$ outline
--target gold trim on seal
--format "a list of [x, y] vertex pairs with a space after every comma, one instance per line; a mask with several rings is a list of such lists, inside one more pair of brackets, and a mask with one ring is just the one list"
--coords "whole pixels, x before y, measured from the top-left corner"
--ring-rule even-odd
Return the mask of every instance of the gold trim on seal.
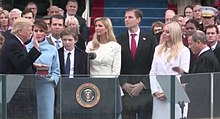
[[100, 91], [97, 86], [91, 83], [85, 83], [81, 85], [80, 85], [77, 90], [76, 93], [76, 99], [79, 104], [83, 107], [90, 108], [95, 106], [100, 100]]

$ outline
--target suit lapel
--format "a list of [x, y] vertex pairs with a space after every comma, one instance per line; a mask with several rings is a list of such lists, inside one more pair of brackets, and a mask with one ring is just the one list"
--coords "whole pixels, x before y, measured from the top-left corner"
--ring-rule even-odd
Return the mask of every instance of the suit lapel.
[[219, 48], [220, 46], [220, 42], [218, 40], [216, 47], [217, 48]]
[[139, 39], [138, 44], [136, 51], [135, 60], [140, 54], [141, 56], [141, 47], [145, 47], [143, 45], [145, 44], [143, 43], [146, 39], [146, 38], [142, 31], [140, 31]]
[[144, 35], [144, 33], [141, 29], [140, 32], [139, 39], [136, 51], [135, 59], [136, 61], [136, 58], [140, 56], [141, 55], [141, 51], [142, 47], [146, 47], [145, 44], [146, 41], [147, 43], [147, 38], [145, 33]]
[[60, 60], [61, 73], [64, 74], [65, 72], [65, 65], [64, 60], [65, 62], [64, 57], [64, 50], [63, 46], [60, 50], [60, 58], [59, 56]]
[[17, 42], [22, 50], [25, 51], [25, 55], [27, 52], [28, 54], [26, 46], [22, 44], [16, 36], [12, 35], [14, 38], [11, 39], [13, 39]]
[[47, 38], [48, 43], [54, 46], [55, 46], [52, 40], [51, 36]]
[[[123, 37], [125, 38], [122, 38], [126, 40], [123, 40], [123, 44], [124, 48], [126, 54], [128, 54], [128, 58], [131, 60], [132, 60], [132, 56], [129, 42], [129, 36], [128, 31], [127, 34]], [[122, 49], [123, 49], [123, 48], [122, 47]]]

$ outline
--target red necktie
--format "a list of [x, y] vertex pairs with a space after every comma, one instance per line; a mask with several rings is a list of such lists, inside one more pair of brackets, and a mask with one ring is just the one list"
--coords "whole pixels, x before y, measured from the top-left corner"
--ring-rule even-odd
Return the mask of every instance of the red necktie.
[[136, 49], [136, 43], [135, 38], [136, 34], [131, 34], [131, 50], [133, 61], [135, 59]]

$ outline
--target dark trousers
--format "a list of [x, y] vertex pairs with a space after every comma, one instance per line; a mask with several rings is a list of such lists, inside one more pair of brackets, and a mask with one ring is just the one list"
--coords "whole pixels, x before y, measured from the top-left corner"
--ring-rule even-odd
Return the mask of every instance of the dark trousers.
[[122, 113], [122, 119], [137, 119], [136, 117], [138, 117], [138, 119], [150, 119], [152, 118], [152, 113], [153, 103], [151, 94], [149, 90], [145, 90], [141, 92], [140, 96], [134, 97], [130, 97], [124, 90], [125, 95], [122, 98], [122, 108], [123, 106]]
[[144, 109], [133, 110], [129, 110], [123, 109], [122, 114], [122, 119], [137, 119], [136, 117], [138, 117], [138, 119], [147, 119], [151, 119], [152, 117], [152, 112], [150, 110]]

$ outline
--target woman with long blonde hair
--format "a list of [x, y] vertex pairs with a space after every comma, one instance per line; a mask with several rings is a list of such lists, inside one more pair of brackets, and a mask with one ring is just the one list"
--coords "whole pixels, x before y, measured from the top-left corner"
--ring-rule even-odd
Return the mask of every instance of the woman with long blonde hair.
[[158, 47], [158, 52], [157, 52], [160, 57], [163, 54], [161, 53], [167, 52], [168, 54], [167, 60], [169, 61], [173, 58], [177, 58], [175, 57], [177, 56], [180, 49], [184, 46], [182, 40], [182, 32], [178, 30], [180, 29], [179, 24], [176, 23], [178, 22], [174, 22], [166, 24], [166, 29], [164, 29], [162, 34], [161, 37], [162, 42]]
[[97, 27], [101, 27], [96, 25], [95, 27], [97, 28], [95, 28], [97, 32], [96, 31], [93, 37], [92, 42], [92, 43], [94, 47], [90, 50], [94, 50], [99, 48], [100, 44], [106, 43], [110, 41], [112, 41], [116, 42], [116, 40], [113, 30], [112, 24], [110, 19], [106, 17], [100, 17], [95, 19], [95, 25], [97, 22], [101, 22], [101, 25], [102, 23], [105, 27], [104, 34], [100, 34], [99, 28], [98, 30]]
[[[100, 17], [95, 19], [95, 32], [92, 41], [89, 42], [86, 48], [86, 52], [95, 52], [97, 56], [94, 60], [91, 60], [90, 69], [90, 74], [95, 76], [96, 75], [102, 75], [114, 76], [112, 77], [117, 76], [120, 74], [121, 62], [121, 47], [116, 41], [115, 35], [114, 34], [112, 25], [111, 20], [107, 17]], [[97, 65], [97, 62], [100, 66], [100, 64], [104, 64], [105, 66], [104, 70]]]
[[[160, 119], [164, 118], [165, 119], [169, 119], [170, 117], [170, 104], [165, 95], [157, 80], [156, 75], [180, 75], [184, 73], [189, 71], [190, 57], [190, 52], [188, 48], [183, 45], [182, 38], [181, 28], [177, 22], [170, 22], [164, 25], [162, 36], [161, 34], [161, 37], [162, 43], [155, 48], [155, 52], [151, 68], [150, 74], [150, 78], [151, 92], [153, 96], [153, 112], [152, 119]], [[176, 118], [180, 118], [181, 111], [180, 110], [179, 105], [176, 105], [175, 112], [176, 110], [176, 115], [175, 113]]]
[[[92, 52], [96, 54], [96, 56], [94, 59], [90, 60], [90, 73], [91, 77], [106, 78], [116, 78], [119, 76], [121, 67], [121, 47], [116, 41], [115, 35], [114, 34], [112, 25], [111, 20], [107, 17], [100, 17], [95, 19], [95, 31], [94, 35], [93, 40], [89, 42], [86, 48], [86, 52], [90, 53]], [[97, 115], [93, 115], [91, 116], [97, 119], [114, 119], [118, 117], [120, 113], [111, 113], [101, 112], [103, 111], [111, 105], [107, 105], [107, 107], [103, 107], [103, 109], [98, 113], [101, 113]], [[119, 109], [121, 105], [117, 103], [118, 101], [119, 103], [121, 99], [120, 95], [118, 95], [116, 103], [117, 107], [115, 108]], [[111, 86], [116, 87], [114, 86], [118, 87], [116, 90], [118, 91], [117, 94], [119, 94], [119, 83], [114, 83], [116, 84]], [[116, 80], [108, 79], [110, 80], [114, 81]]]

